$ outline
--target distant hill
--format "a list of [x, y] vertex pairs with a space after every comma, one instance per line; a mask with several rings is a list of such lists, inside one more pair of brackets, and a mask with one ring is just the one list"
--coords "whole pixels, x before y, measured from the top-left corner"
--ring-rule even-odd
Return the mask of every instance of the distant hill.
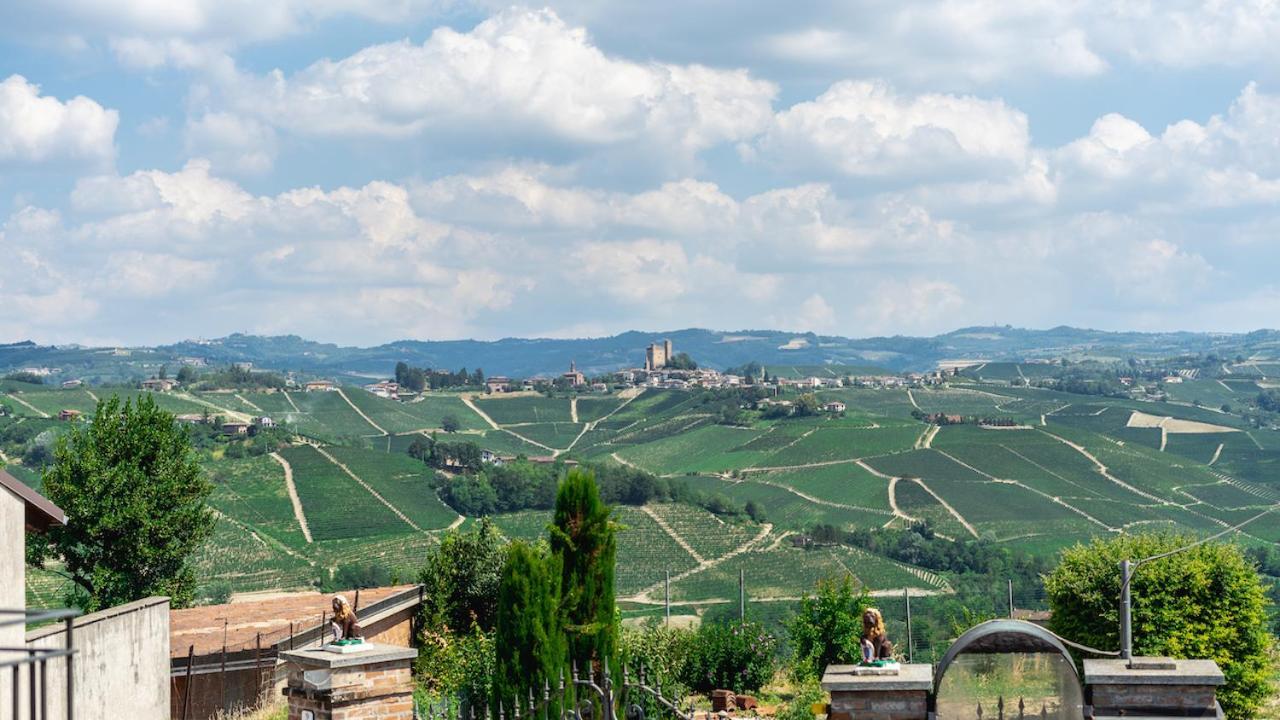
[[874, 366], [896, 371], [930, 369], [943, 360], [1016, 360], [1063, 357], [1084, 358], [1168, 357], [1182, 354], [1213, 353], [1226, 357], [1258, 355], [1280, 357], [1280, 331], [1261, 330], [1245, 334], [1176, 332], [1172, 333], [1111, 332], [1064, 327], [1041, 330], [993, 326], [964, 328], [933, 337], [902, 336], [858, 338], [766, 330], [725, 331], [688, 329], [660, 332], [631, 331], [607, 337], [576, 339], [539, 339], [509, 338], [493, 341], [440, 341], [402, 340], [367, 348], [316, 342], [296, 336], [261, 336], [237, 334], [215, 340], [187, 341], [151, 348], [91, 348], [76, 346], [40, 346], [28, 341], [0, 345], [0, 372], [30, 366], [62, 368], [69, 375], [118, 379], [146, 376], [161, 364], [178, 362], [180, 358], [201, 358], [212, 364], [250, 362], [259, 367], [319, 374], [389, 375], [398, 361], [434, 368], [483, 368], [486, 373], [523, 377], [559, 373], [572, 361], [589, 374], [642, 365], [646, 344], [670, 338], [677, 351], [688, 353], [703, 366], [721, 369], [753, 361], [772, 366]]

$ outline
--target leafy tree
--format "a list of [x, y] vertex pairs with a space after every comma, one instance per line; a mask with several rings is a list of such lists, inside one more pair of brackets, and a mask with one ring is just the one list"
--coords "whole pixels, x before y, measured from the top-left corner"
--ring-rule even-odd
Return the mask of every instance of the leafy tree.
[[213, 489], [194, 458], [185, 429], [175, 424], [173, 415], [160, 409], [149, 395], [138, 399], [136, 405], [115, 396], [98, 404], [93, 423], [74, 426], [56, 442], [55, 463], [42, 475], [45, 494], [68, 514], [67, 524], [50, 529], [44, 551], [65, 561], [66, 574], [83, 593], [84, 609], [90, 612], [154, 595], [167, 595], [177, 608], [191, 604], [197, 586], [190, 558], [213, 531], [215, 517], [205, 502]]
[[176, 377], [177, 381], [185, 386], [193, 383], [198, 379], [198, 375], [194, 368], [188, 365], [183, 365], [178, 371]]
[[446, 627], [458, 633], [474, 625], [485, 631], [492, 630], [495, 616], [497, 591], [503, 562], [503, 541], [495, 526], [485, 517], [472, 530], [465, 532], [452, 531], [445, 535], [440, 544], [431, 550], [419, 575], [419, 582], [425, 585], [423, 613], [424, 625], [434, 628]]
[[695, 690], [706, 693], [716, 689], [730, 689], [737, 693], [756, 691], [771, 679], [775, 671], [774, 660], [776, 640], [760, 623], [735, 621], [727, 622], [706, 622], [695, 633], [685, 667], [684, 682]]
[[617, 629], [615, 618], [614, 578], [617, 525], [611, 520], [612, 509], [601, 500], [593, 473], [575, 469], [570, 471], [560, 485], [550, 533], [551, 548], [561, 567], [560, 587], [562, 623], [567, 636], [570, 655], [581, 668], [591, 667], [594, 662], [616, 657]]
[[347, 590], [382, 587], [395, 584], [391, 572], [386, 566], [373, 563], [354, 563], [340, 565], [332, 576], [321, 583], [322, 592], [333, 592], [341, 590]]
[[793, 652], [792, 676], [799, 681], [819, 679], [826, 667], [834, 663], [855, 663], [860, 659], [861, 617], [870, 600], [865, 591], [856, 592], [851, 577], [847, 575], [840, 580], [826, 579], [818, 581], [815, 594], [802, 597], [795, 613], [787, 622], [786, 626]]
[[745, 513], [755, 522], [762, 523], [766, 522], [766, 513], [763, 506], [753, 500], [748, 500], [744, 508]]
[[508, 546], [498, 591], [494, 641], [497, 657], [494, 683], [496, 699], [509, 710], [517, 700], [523, 705], [531, 690], [540, 694], [545, 684], [555, 683], [565, 664], [565, 636], [559, 625], [560, 570], [554, 558], [544, 548], [535, 548], [517, 540]]
[[460, 429], [461, 424], [458, 418], [454, 415], [450, 414], [445, 414], [441, 420], [441, 429], [448, 433], [455, 433]]
[[813, 416], [819, 414], [821, 410], [821, 406], [816, 396], [812, 393], [803, 393], [796, 399], [794, 407], [794, 414], [801, 417], [808, 416]]
[[45, 381], [43, 377], [35, 373], [28, 371], [17, 371], [5, 375], [2, 379], [33, 384], [43, 385]]
[[699, 365], [686, 353], [682, 352], [676, 354], [667, 360], [665, 367], [678, 370], [696, 370]]
[[[1265, 591], [1255, 568], [1236, 544], [1205, 544], [1139, 567], [1131, 582], [1134, 654], [1185, 658], [1208, 658], [1217, 661], [1227, 679], [1217, 696], [1229, 718], [1236, 720], [1252, 717], [1269, 694], [1268, 680], [1270, 668]], [[1064, 550], [1061, 564], [1044, 580], [1052, 613], [1050, 629], [1065, 637], [1097, 648], [1119, 647], [1118, 601], [1120, 589], [1120, 560], [1148, 557], [1186, 545], [1195, 538], [1166, 534], [1125, 535]]]

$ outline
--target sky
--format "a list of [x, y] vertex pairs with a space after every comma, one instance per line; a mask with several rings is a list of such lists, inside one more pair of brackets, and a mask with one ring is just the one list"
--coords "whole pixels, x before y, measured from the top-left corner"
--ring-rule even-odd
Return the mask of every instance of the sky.
[[840, 335], [933, 334], [971, 325], [1076, 326], [1118, 330], [1242, 331], [1276, 326], [1280, 308], [1280, 4], [1274, 0], [864, 0], [788, 2], [554, 0], [546, 6], [455, 0], [48, 0], [0, 3], [0, 342], [152, 344], [246, 332], [367, 345], [402, 339], [599, 336], [629, 330], [766, 328]]

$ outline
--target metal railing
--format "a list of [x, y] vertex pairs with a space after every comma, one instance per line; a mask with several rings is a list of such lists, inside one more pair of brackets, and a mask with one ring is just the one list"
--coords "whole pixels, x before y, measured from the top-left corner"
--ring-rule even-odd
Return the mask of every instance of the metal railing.
[[27, 669], [27, 720], [51, 720], [48, 715], [49, 679], [48, 662], [60, 658], [65, 658], [64, 703], [66, 710], [65, 720], [73, 720], [75, 716], [74, 707], [74, 619], [81, 614], [78, 610], [66, 609], [50, 610], [0, 609], [0, 627], [19, 625], [24, 626], [52, 622], [63, 622], [65, 630], [65, 639], [63, 648], [43, 648], [24, 646], [18, 648], [0, 647], [0, 673], [11, 675], [11, 707], [13, 720], [19, 720], [22, 707], [22, 670]]

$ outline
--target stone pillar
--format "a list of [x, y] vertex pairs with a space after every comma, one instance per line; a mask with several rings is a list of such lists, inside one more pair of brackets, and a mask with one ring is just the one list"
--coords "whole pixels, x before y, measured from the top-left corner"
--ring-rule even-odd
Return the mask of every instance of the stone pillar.
[[829, 720], [926, 720], [928, 713], [928, 696], [932, 689], [932, 666], [928, 664], [902, 664], [897, 674], [864, 674], [868, 670], [852, 665], [833, 665], [828, 667], [822, 679], [822, 688], [831, 695]]
[[311, 649], [280, 652], [280, 659], [286, 664], [287, 680], [283, 693], [288, 699], [288, 720], [413, 720], [411, 664], [418, 654], [415, 649], [372, 644], [366, 651], [342, 654], [318, 649]]
[[1216, 688], [1224, 683], [1224, 676], [1215, 661], [1157, 658], [1133, 658], [1133, 663], [1122, 659], [1084, 659], [1085, 702], [1093, 706], [1093, 716], [1099, 719], [1125, 716], [1218, 717], [1220, 713], [1216, 698]]

